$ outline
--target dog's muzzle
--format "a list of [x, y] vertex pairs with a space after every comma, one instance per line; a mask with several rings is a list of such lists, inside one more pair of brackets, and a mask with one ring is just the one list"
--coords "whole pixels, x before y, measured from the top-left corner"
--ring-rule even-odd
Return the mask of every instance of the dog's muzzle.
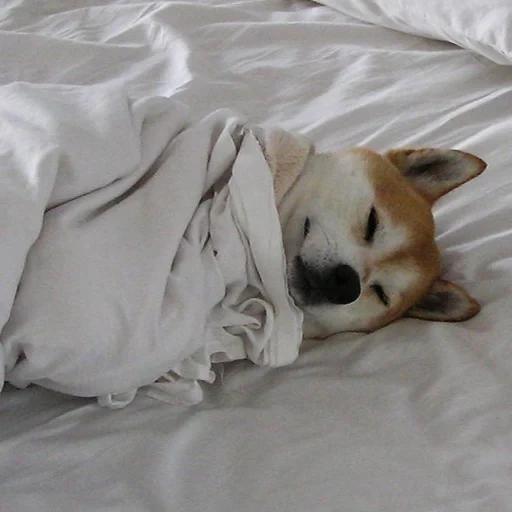
[[329, 303], [339, 305], [347, 305], [357, 300], [361, 292], [361, 286], [358, 273], [350, 266], [345, 264], [339, 264], [326, 269], [323, 268], [319, 269], [309, 265], [299, 256], [295, 259], [295, 271], [293, 285], [298, 291], [303, 302], [310, 305]]

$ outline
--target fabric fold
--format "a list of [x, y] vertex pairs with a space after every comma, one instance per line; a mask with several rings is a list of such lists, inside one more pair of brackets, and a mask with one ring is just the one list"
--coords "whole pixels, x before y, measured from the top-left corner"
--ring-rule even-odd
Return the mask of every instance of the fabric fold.
[[[285, 263], [271, 171], [261, 145], [245, 126], [244, 120], [228, 110], [217, 111], [198, 122], [190, 125], [187, 106], [168, 98], [150, 97], [135, 101], [111, 87], [58, 87], [15, 84], [0, 92], [0, 112], [3, 133], [11, 131], [12, 113], [23, 120], [23, 137], [12, 137], [3, 142], [8, 176], [22, 175], [18, 189], [3, 189], [0, 193], [7, 198], [30, 196], [35, 206], [31, 215], [16, 214], [16, 229], [33, 233], [21, 246], [14, 231], [11, 239], [18, 244], [17, 261], [26, 259], [24, 266], [3, 266], [2, 273], [11, 279], [11, 295], [17, 294], [8, 313], [5, 299], [4, 315], [11, 314], [1, 334], [7, 381], [20, 388], [35, 383], [68, 394], [99, 397], [100, 405], [116, 408], [128, 405], [138, 388], [156, 385], [157, 395], [175, 390], [181, 399], [197, 403], [202, 394], [196, 380], [212, 382], [211, 363], [249, 357], [255, 364], [278, 366], [291, 363], [297, 356], [301, 338], [302, 315], [287, 292]], [[19, 159], [28, 144], [32, 151], [30, 160]]]

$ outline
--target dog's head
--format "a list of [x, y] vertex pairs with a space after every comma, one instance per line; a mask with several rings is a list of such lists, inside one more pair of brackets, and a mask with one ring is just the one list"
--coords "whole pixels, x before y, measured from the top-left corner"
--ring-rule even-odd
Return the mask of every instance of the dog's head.
[[[480, 306], [461, 287], [440, 278], [441, 262], [439, 250], [435, 242], [435, 228], [431, 207], [436, 200], [451, 190], [481, 173], [487, 165], [475, 156], [457, 150], [417, 149], [392, 150], [382, 155], [367, 149], [357, 148], [341, 152], [318, 154], [310, 152], [308, 158], [297, 159], [303, 170], [277, 204], [282, 227], [290, 291], [296, 303], [304, 312], [304, 334], [309, 337], [324, 337], [336, 332], [351, 331], [370, 332], [386, 325], [398, 318], [408, 316], [436, 321], [460, 321], [470, 318], [478, 312]], [[305, 141], [301, 138], [295, 151], [304, 151]], [[273, 165], [280, 165], [277, 157]]]

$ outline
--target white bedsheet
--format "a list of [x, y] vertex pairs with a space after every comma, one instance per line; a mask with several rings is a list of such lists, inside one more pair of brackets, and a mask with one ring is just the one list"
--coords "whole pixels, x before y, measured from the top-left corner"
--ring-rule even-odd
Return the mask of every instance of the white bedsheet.
[[32, 384], [83, 397], [100, 397], [99, 403], [117, 407], [130, 403], [139, 387], [150, 386], [159, 379], [159, 391], [178, 389], [181, 399], [189, 387], [188, 402], [197, 403], [202, 395], [198, 380], [213, 382], [211, 363], [248, 358], [257, 364], [279, 366], [295, 361], [302, 337], [302, 314], [288, 294], [284, 253], [271, 172], [262, 144], [275, 139], [278, 132], [260, 130], [261, 144], [255, 133], [229, 110], [219, 110], [189, 126], [189, 110], [181, 103], [168, 98], [149, 97], [133, 102], [120, 88], [107, 86], [65, 86], [16, 83], [0, 88], [0, 143], [1, 163], [0, 217], [4, 219], [1, 232], [0, 263], [1, 317], [7, 319], [0, 336], [0, 367], [5, 370], [5, 380], [22, 389]]
[[436, 208], [439, 242], [444, 253], [446, 275], [465, 285], [484, 307], [477, 317], [463, 324], [430, 324], [415, 320], [403, 320], [371, 335], [344, 334], [322, 343], [307, 342], [297, 362], [287, 368], [265, 369], [241, 361], [218, 368], [219, 380], [205, 390], [206, 400], [199, 406], [167, 405], [141, 395], [122, 411], [106, 411], [87, 399], [71, 398], [40, 389], [5, 390], [0, 397], [0, 509], [11, 512], [52, 511], [179, 511], [410, 512], [505, 512], [512, 509], [512, 222], [512, 153], [510, 149], [512, 90], [512, 73], [448, 43], [426, 40], [358, 22], [320, 5], [302, 0], [143, 2], [95, 0], [23, 1], [11, 1], [0, 24], [0, 82], [22, 81], [73, 84], [122, 83], [132, 95], [170, 94], [190, 105], [196, 119], [220, 107], [235, 108], [255, 123], [278, 123], [311, 136], [322, 150], [364, 144], [378, 150], [407, 145], [454, 147], [476, 153], [490, 164], [484, 175], [444, 198]]

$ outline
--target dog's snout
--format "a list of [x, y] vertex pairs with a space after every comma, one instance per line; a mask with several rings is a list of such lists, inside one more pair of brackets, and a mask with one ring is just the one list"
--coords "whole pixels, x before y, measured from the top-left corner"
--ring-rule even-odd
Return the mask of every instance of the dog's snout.
[[329, 302], [335, 304], [348, 304], [355, 301], [359, 296], [361, 292], [361, 286], [358, 273], [350, 266], [345, 264], [342, 264], [335, 267], [326, 278], [326, 297]]
[[305, 263], [299, 256], [296, 260], [296, 274], [295, 285], [301, 293], [302, 298], [306, 303], [313, 304], [329, 303], [333, 304], [344, 305], [354, 302], [359, 296], [361, 292], [361, 286], [358, 273], [350, 266], [346, 264], [340, 264], [327, 269], [315, 268]]

